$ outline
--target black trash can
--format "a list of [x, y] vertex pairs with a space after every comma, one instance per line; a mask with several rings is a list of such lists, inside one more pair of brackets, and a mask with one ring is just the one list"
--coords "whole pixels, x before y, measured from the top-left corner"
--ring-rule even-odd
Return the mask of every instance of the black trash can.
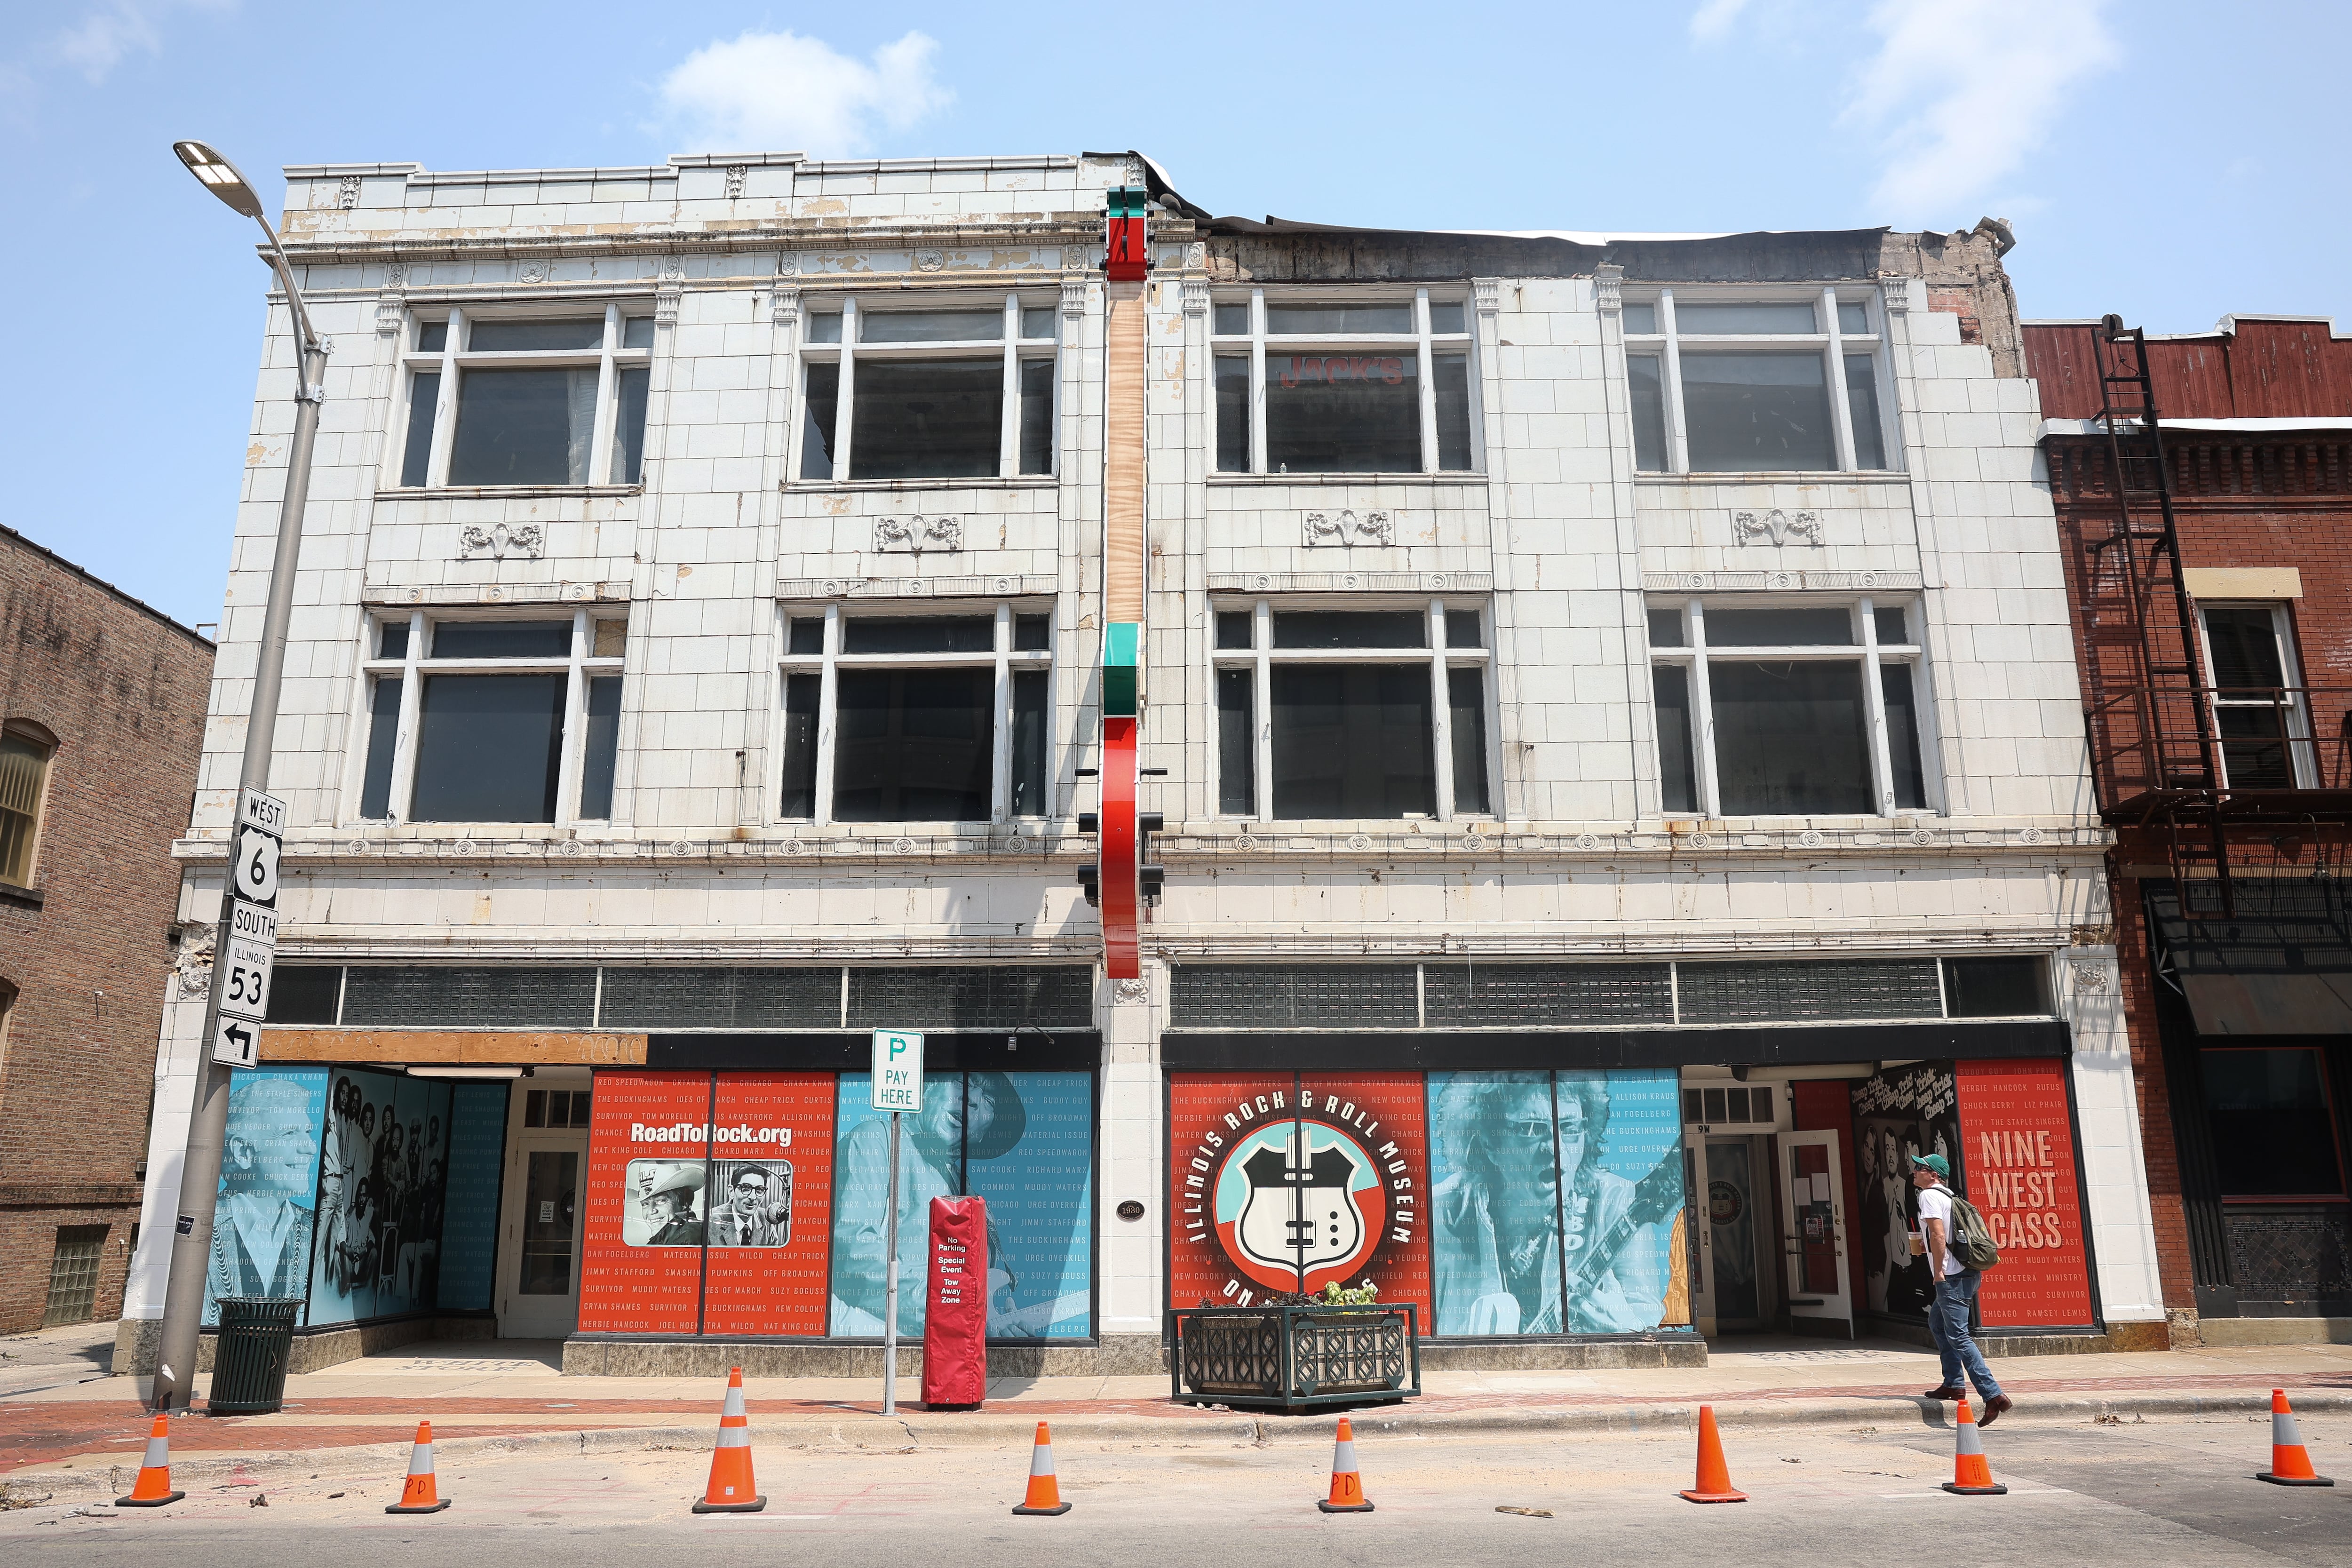
[[218, 1300], [219, 1325], [206, 1414], [216, 1415], [236, 1415], [277, 1413], [282, 1406], [293, 1330], [303, 1299], [298, 1298], [225, 1298]]

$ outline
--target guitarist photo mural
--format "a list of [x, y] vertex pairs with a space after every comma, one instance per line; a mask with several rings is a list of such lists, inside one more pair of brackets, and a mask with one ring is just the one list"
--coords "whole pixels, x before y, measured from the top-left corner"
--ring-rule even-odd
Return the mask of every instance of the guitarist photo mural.
[[1636, 1332], [1690, 1321], [1682, 1241], [1684, 1205], [1680, 1128], [1673, 1071], [1560, 1071], [1431, 1074], [1428, 1088], [1433, 1139], [1431, 1210], [1438, 1333], [1484, 1335]]

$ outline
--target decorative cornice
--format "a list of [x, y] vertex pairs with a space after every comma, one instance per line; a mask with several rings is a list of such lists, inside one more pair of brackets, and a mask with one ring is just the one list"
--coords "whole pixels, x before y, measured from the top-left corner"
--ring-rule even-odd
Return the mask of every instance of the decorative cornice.
[[1605, 314], [1622, 311], [1622, 282], [1624, 268], [1616, 264], [1604, 262], [1596, 267], [1594, 274], [1596, 307]]
[[1200, 318], [1207, 315], [1211, 301], [1209, 281], [1204, 279], [1186, 279], [1181, 281], [1181, 303], [1183, 313], [1189, 317]]
[[1500, 312], [1502, 280], [1498, 279], [1483, 278], [1474, 279], [1473, 284], [1476, 312], [1483, 317], [1492, 318]]

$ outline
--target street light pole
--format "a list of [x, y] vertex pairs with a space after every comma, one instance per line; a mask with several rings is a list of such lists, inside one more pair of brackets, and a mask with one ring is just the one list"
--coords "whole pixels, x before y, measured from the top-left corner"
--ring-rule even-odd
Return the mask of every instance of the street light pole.
[[[304, 516], [329, 348], [313, 329], [291, 268], [250, 184], [230, 162], [202, 142], [179, 142], [173, 150], [201, 182], [232, 209], [259, 224], [268, 240], [269, 262], [284, 289], [297, 332], [299, 364], [296, 413], [240, 774], [241, 787], [267, 793]], [[193, 1389], [206, 1291], [232, 1073], [211, 1056], [219, 1021], [220, 986], [216, 979], [208, 990], [181, 1181], [152, 1403], [158, 1411], [186, 1410]], [[225, 879], [215, 944], [216, 955], [229, 952], [234, 878]]]

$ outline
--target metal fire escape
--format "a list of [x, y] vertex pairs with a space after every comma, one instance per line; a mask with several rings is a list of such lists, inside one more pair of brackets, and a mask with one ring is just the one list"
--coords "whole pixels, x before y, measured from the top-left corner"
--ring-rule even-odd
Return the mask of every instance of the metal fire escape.
[[[2109, 314], [2093, 335], [2107, 468], [2102, 487], [2113, 510], [2104, 522], [2085, 515], [2081, 580], [2087, 725], [2100, 807], [2110, 824], [2140, 827], [2162, 837], [2182, 913], [2192, 919], [2235, 917], [2244, 873], [2258, 869], [2266, 880], [2293, 868], [2325, 880], [2341, 872], [2342, 835], [2322, 833], [2322, 825], [2341, 825], [2352, 800], [2338, 760], [2316, 733], [2310, 688], [2217, 688], [2183, 574], [2173, 493], [2144, 333]], [[2232, 788], [2232, 760], [2246, 786]]]

